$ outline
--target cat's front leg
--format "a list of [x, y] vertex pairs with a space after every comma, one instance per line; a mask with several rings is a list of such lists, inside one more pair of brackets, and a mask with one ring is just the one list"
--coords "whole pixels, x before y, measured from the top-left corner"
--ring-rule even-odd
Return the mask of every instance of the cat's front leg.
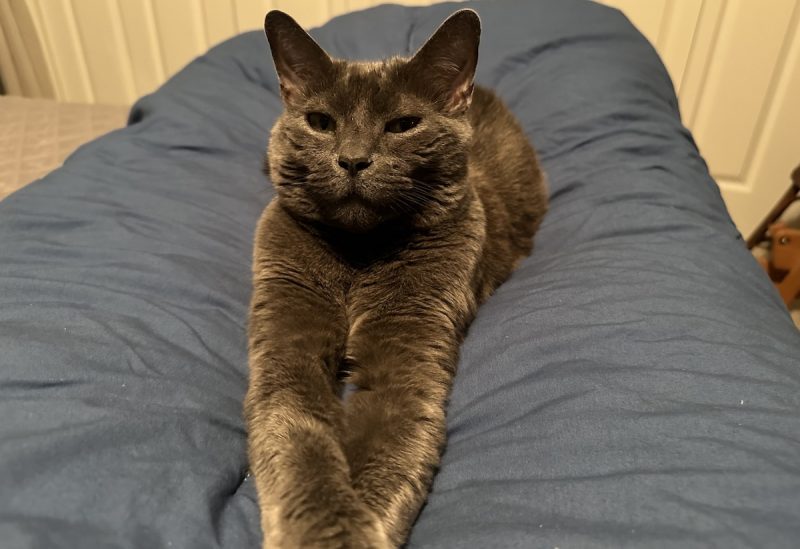
[[[389, 547], [382, 524], [376, 514], [365, 505], [352, 487], [350, 471], [342, 445], [343, 419], [336, 375], [346, 336], [346, 322], [341, 300], [333, 291], [334, 283], [307, 275], [311, 269], [301, 261], [311, 244], [292, 225], [279, 225], [280, 218], [271, 223], [271, 234], [294, 232], [292, 249], [273, 245], [265, 235], [257, 246], [253, 296], [251, 304], [249, 335], [250, 380], [245, 405], [249, 459], [258, 494], [266, 548], [379, 549]], [[335, 266], [329, 266], [320, 272], [333, 273]], [[317, 254], [321, 262], [325, 256]]]
[[[462, 251], [470, 247], [456, 240], [451, 246], [463, 252], [450, 257], [441, 253], [438, 260], [415, 251], [380, 271], [373, 272], [351, 290], [349, 312], [351, 320], [347, 351], [353, 366], [350, 381], [358, 388], [345, 403], [347, 432], [345, 445], [356, 491], [380, 517], [393, 544], [397, 546], [404, 542], [412, 524], [425, 500], [445, 442], [445, 410], [456, 366], [459, 344], [476, 307], [470, 281], [474, 256]], [[448, 241], [438, 239], [431, 243], [441, 250]]]
[[363, 323], [365, 340], [351, 336], [355, 367], [352, 380], [358, 388], [346, 402], [347, 436], [346, 448], [356, 491], [380, 517], [394, 546], [402, 545], [426, 497], [445, 443], [445, 408], [453, 377], [457, 352], [457, 338], [454, 328], [436, 324], [433, 318], [384, 318]]
[[266, 548], [387, 548], [385, 534], [377, 516], [362, 503], [351, 485], [350, 471], [340, 439], [342, 433], [341, 404], [335, 392], [335, 373], [325, 351], [333, 342], [328, 340], [333, 334], [330, 325], [336, 318], [324, 303], [315, 303], [309, 298], [282, 299], [265, 291], [264, 311], [255, 313], [261, 324], [254, 331], [250, 355], [251, 378], [245, 408], [249, 438], [249, 458], [259, 497]]

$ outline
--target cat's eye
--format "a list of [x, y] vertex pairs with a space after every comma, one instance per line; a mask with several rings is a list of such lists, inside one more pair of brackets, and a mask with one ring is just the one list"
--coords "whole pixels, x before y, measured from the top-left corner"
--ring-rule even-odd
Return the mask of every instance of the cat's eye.
[[421, 119], [417, 117], [402, 117], [391, 120], [385, 125], [385, 131], [391, 133], [402, 133], [410, 130], [418, 125]]
[[306, 115], [307, 122], [312, 129], [319, 131], [334, 131], [335, 127], [335, 122], [332, 117], [324, 113], [316, 112], [311, 112]]

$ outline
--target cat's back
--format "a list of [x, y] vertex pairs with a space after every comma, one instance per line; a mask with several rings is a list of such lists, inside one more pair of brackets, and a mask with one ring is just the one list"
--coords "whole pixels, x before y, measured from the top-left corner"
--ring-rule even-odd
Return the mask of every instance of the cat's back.
[[483, 203], [490, 229], [495, 225], [496, 232], [503, 232], [510, 229], [514, 240], [524, 249], [531, 238], [545, 213], [547, 201], [544, 177], [539, 165], [536, 153], [517, 120], [505, 104], [491, 90], [475, 85], [469, 115], [473, 130], [473, 139], [469, 157], [470, 177]]
[[[473, 141], [470, 152], [470, 163], [490, 177], [499, 176], [503, 180], [511, 179], [511, 184], [525, 184], [532, 192], [538, 189], [541, 176], [538, 160], [533, 148], [518, 122], [506, 105], [491, 90], [475, 85], [469, 115], [473, 130]], [[495, 185], [501, 181], [494, 181]]]

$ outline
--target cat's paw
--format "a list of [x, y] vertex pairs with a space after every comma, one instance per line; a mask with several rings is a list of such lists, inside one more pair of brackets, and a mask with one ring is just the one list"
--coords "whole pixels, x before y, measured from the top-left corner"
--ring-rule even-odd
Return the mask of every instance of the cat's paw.
[[376, 515], [366, 508], [358, 508], [344, 511], [336, 517], [335, 521], [319, 529], [311, 535], [310, 543], [303, 546], [319, 549], [392, 549], [394, 545], [391, 544], [382, 524]]
[[340, 508], [334, 513], [308, 521], [303, 524], [285, 525], [280, 535], [273, 529], [273, 535], [265, 537], [263, 549], [394, 549], [395, 545], [391, 543], [382, 523], [374, 513], [363, 506], [348, 508]]
[[[335, 542], [331, 547], [339, 548], [358, 549], [393, 549], [394, 547], [390, 542], [381, 522], [371, 512], [368, 516], [364, 516], [348, 517], [342, 520], [340, 541]], [[323, 546], [327, 549], [327, 545]]]

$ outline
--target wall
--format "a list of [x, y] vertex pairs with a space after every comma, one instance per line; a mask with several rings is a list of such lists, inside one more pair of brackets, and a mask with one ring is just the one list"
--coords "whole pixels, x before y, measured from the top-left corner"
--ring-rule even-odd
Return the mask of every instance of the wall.
[[[153, 90], [168, 77], [211, 46], [239, 32], [263, 28], [264, 14], [271, 9], [281, 9], [290, 13], [306, 27], [318, 26], [334, 16], [381, 2], [365, 0], [0, 0], [0, 65], [9, 93], [37, 97], [52, 97], [61, 101], [115, 104], [130, 104], [138, 97]], [[407, 5], [432, 3], [422, 0], [394, 0]], [[31, 67], [39, 73], [31, 75]]]

